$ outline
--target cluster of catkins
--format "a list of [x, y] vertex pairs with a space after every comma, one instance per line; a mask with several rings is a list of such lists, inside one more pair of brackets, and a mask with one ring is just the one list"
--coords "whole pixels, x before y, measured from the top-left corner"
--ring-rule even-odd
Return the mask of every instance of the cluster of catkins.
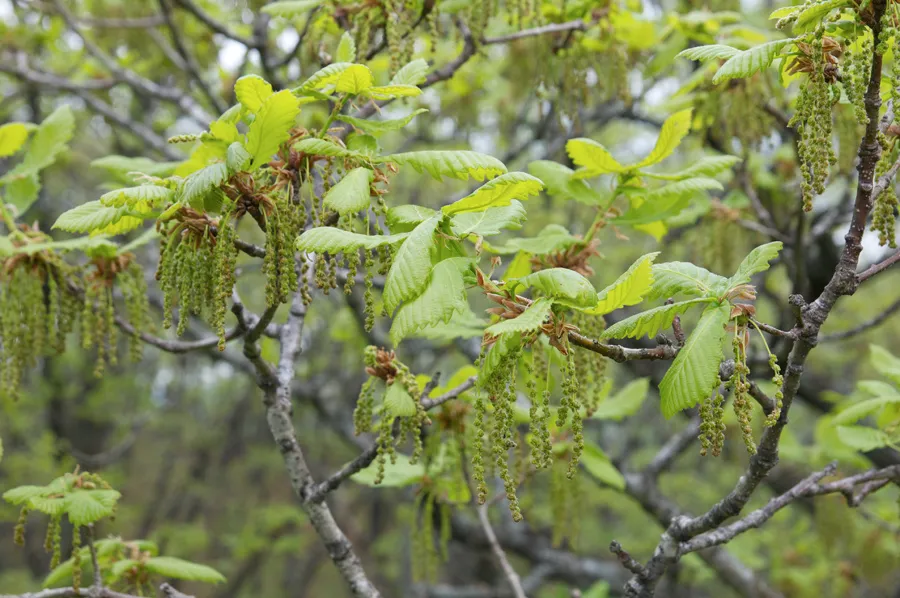
[[[434, 583], [437, 578], [439, 561], [448, 561], [448, 549], [451, 532], [450, 518], [452, 513], [450, 506], [443, 503], [432, 489], [427, 484], [419, 491], [414, 504], [412, 565], [413, 580], [417, 582]], [[435, 523], [438, 528], [435, 535]]]
[[[888, 245], [892, 248], [896, 247], [896, 237], [895, 233], [896, 217], [895, 211], [898, 206], [897, 196], [893, 184], [887, 184], [874, 200], [874, 208], [872, 214], [872, 230], [878, 232], [880, 245]], [[900, 144], [896, 143], [896, 137], [879, 134], [878, 140], [882, 150], [882, 154], [876, 166], [875, 175], [876, 183], [890, 168], [893, 163], [897, 160], [900, 153]]]
[[[408, 367], [398, 360], [394, 352], [368, 345], [364, 353], [366, 373], [370, 376], [362, 386], [353, 416], [356, 435], [368, 432], [377, 432], [376, 485], [383, 481], [387, 459], [390, 458], [392, 464], [396, 462], [396, 444], [408, 437], [412, 438], [414, 447], [410, 462], [417, 463], [424, 454], [422, 430], [430, 421], [422, 405], [420, 389]], [[386, 391], [380, 406], [376, 407], [375, 394], [380, 382], [384, 384]], [[396, 402], [388, 397], [399, 397]], [[377, 414], [378, 422], [374, 421]]]
[[732, 80], [714, 87], [708, 93], [699, 95], [695, 108], [698, 119], [704, 124], [706, 133], [730, 146], [733, 139], [737, 140], [743, 149], [759, 147], [762, 141], [771, 135], [776, 119], [765, 109], [775, 87], [770, 85], [764, 73], [759, 73], [745, 79]]

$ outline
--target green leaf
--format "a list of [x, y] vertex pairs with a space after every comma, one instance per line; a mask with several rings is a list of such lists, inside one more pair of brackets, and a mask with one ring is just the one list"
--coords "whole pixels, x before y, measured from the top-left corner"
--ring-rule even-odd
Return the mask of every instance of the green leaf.
[[421, 95], [422, 89], [412, 85], [388, 85], [386, 86], [374, 86], [365, 89], [362, 93], [376, 100], [387, 100], [402, 97], [415, 97]]
[[610, 173], [624, 173], [630, 168], [619, 163], [604, 146], [593, 140], [585, 138], [576, 138], [568, 141], [566, 145], [567, 152], [572, 161], [582, 169], [574, 173], [575, 178], [587, 178]]
[[713, 302], [713, 298], [698, 298], [661, 306], [645, 311], [615, 323], [603, 332], [602, 338], [639, 338], [643, 336], [654, 337], [658, 332], [671, 326], [676, 316], [684, 313], [693, 306]]
[[99, 199], [100, 203], [109, 207], [120, 207], [125, 206], [143, 211], [147, 211], [153, 208], [160, 207], [172, 199], [175, 191], [165, 187], [149, 184], [119, 189], [105, 193]]
[[594, 477], [601, 482], [613, 488], [620, 490], [624, 490], [625, 486], [625, 481], [624, 477], [621, 473], [611, 462], [607, 456], [600, 447], [589, 441], [584, 442], [584, 449], [580, 461], [584, 468]]
[[183, 560], [178, 558], [161, 556], [147, 559], [145, 565], [148, 571], [155, 573], [164, 577], [209, 583], [223, 583], [227, 580], [223, 575], [211, 567]]
[[233, 142], [228, 147], [226, 153], [226, 166], [229, 173], [241, 172], [248, 167], [252, 157], [240, 142]]
[[355, 62], [357, 51], [356, 45], [349, 31], [345, 31], [341, 37], [339, 44], [334, 57], [336, 62]]
[[84, 526], [110, 516], [114, 513], [116, 504], [121, 495], [118, 491], [113, 490], [97, 489], [88, 490], [82, 489], [75, 489], [65, 495], [65, 509], [71, 523], [76, 526]]
[[516, 230], [522, 227], [522, 222], [526, 217], [526, 212], [524, 206], [516, 200], [512, 200], [509, 205], [501, 207], [493, 207], [481, 212], [468, 212], [453, 216], [450, 222], [452, 234], [462, 237], [471, 234], [481, 237], [499, 234], [504, 229]]
[[521, 334], [517, 332], [506, 332], [499, 335], [489, 349], [482, 360], [480, 372], [476, 381], [478, 387], [483, 387], [491, 378], [495, 370], [500, 364], [504, 357], [520, 347], [522, 342]]
[[[74, 559], [70, 558], [61, 563], [49, 573], [42, 583], [42, 587], [48, 588], [65, 585], [70, 587], [74, 566]], [[87, 569], [90, 560], [85, 558], [82, 562], [83, 568]]]
[[130, 214], [126, 207], [115, 208], [102, 205], [100, 201], [96, 200], [83, 204], [65, 212], [57, 219], [52, 228], [77, 233], [84, 233], [100, 231], [118, 222]]
[[686, 208], [694, 195], [698, 192], [711, 189], [722, 190], [722, 185], [717, 180], [706, 178], [692, 178], [671, 183], [642, 195], [636, 195], [639, 204], [625, 212], [625, 214], [615, 219], [616, 224], [624, 224], [635, 226], [657, 222], [676, 215]]
[[0, 158], [10, 156], [16, 153], [24, 145], [29, 133], [29, 129], [26, 124], [18, 122], [13, 122], [0, 126]]
[[516, 255], [511, 262], [510, 262], [503, 275], [503, 280], [505, 281], [526, 276], [532, 272], [531, 256], [532, 255], [524, 251], [520, 251]]
[[838, 426], [836, 429], [837, 435], [840, 441], [853, 449], [865, 452], [888, 446], [890, 443], [890, 439], [886, 433], [881, 430], [864, 426]]
[[[401, 453], [397, 453], [395, 464], [389, 458], [385, 465], [383, 481], [376, 486], [385, 487], [401, 487], [419, 483], [425, 474], [425, 466], [420, 462], [411, 465], [409, 457]], [[374, 487], [378, 469], [377, 463], [374, 463], [350, 477], [353, 481], [367, 486]]]
[[355, 95], [359, 95], [373, 86], [373, 76], [369, 68], [363, 65], [356, 64], [352, 64], [342, 71], [335, 82], [335, 91], [339, 93], [345, 93]]
[[353, 214], [367, 209], [370, 205], [370, 186], [374, 176], [372, 170], [360, 166], [350, 171], [326, 193], [323, 200], [325, 205], [341, 215]]
[[662, 413], [667, 418], [684, 409], [692, 407], [710, 394], [717, 382], [719, 365], [722, 359], [723, 345], [725, 341], [725, 326], [730, 319], [731, 306], [727, 303], [708, 307], [703, 313], [697, 325], [686, 341], [659, 385]]
[[4, 500], [13, 505], [19, 505], [27, 502], [34, 498], [45, 496], [52, 493], [52, 489], [45, 486], [26, 485], [13, 488], [5, 492], [2, 496]]
[[406, 204], [390, 208], [387, 213], [386, 218], [386, 222], [389, 229], [394, 232], [406, 232], [410, 231], [422, 222], [437, 215], [437, 211], [429, 208], [411, 204]]
[[636, 169], [658, 163], [670, 156], [690, 130], [692, 119], [692, 110], [688, 109], [677, 112], [666, 119], [661, 128], [660, 134], [653, 149], [650, 154], [634, 166]]
[[506, 167], [494, 157], [476, 152], [464, 150], [457, 151], [421, 151], [396, 154], [380, 158], [382, 162], [393, 162], [399, 165], [411, 165], [417, 172], [426, 172], [439, 181], [446, 177], [450, 177], [465, 180], [470, 177], [479, 181], [508, 172]]
[[504, 246], [490, 247], [490, 251], [500, 254], [524, 251], [534, 255], [542, 255], [565, 249], [579, 242], [579, 238], [573, 236], [565, 227], [555, 224], [549, 224], [535, 237], [529, 238], [525, 237], [510, 239]]
[[388, 385], [384, 400], [384, 405], [388, 413], [394, 417], [413, 417], [416, 413], [416, 404], [414, 399], [407, 391], [404, 385], [395, 380], [392, 384]]
[[574, 307], [591, 307], [596, 304], [597, 298], [596, 290], [584, 276], [566, 268], [550, 268], [533, 273], [516, 281], [524, 286], [534, 288], [553, 298], [554, 302]]
[[742, 52], [738, 49], [726, 45], [714, 44], [689, 48], [682, 51], [675, 58], [686, 58], [690, 60], [701, 61], [729, 59]]
[[545, 189], [549, 194], [567, 199], [571, 198], [588, 205], [599, 205], [603, 200], [603, 196], [589, 186], [585, 181], [573, 178], [574, 171], [563, 165], [552, 161], [540, 160], [529, 163], [528, 168], [530, 172], [544, 183]]
[[361, 248], [372, 249], [385, 245], [398, 243], [407, 238], [408, 233], [401, 233], [390, 235], [368, 235], [356, 233], [333, 227], [316, 227], [306, 231], [297, 239], [296, 246], [297, 250], [313, 253], [324, 253], [335, 254], [341, 252], [350, 252]]
[[249, 127], [246, 139], [245, 147], [252, 157], [252, 162], [254, 169], [269, 162], [279, 148], [290, 136], [290, 131], [300, 110], [299, 103], [289, 90], [282, 90], [268, 97], [262, 105], [256, 117]]
[[442, 208], [442, 212], [447, 215], [461, 214], [467, 212], [479, 212], [491, 207], [507, 206], [515, 199], [527, 199], [531, 196], [539, 194], [544, 184], [537, 178], [524, 172], [510, 172], [499, 176], [487, 182], [471, 194], [457, 201]]
[[411, 85], [415, 86], [419, 85], [425, 81], [429, 69], [428, 64], [424, 59], [415, 59], [402, 67], [392, 78], [389, 85]]
[[178, 199], [181, 203], [190, 205], [196, 209], [203, 209], [203, 200], [213, 189], [217, 188], [227, 180], [229, 175], [227, 165], [223, 162], [216, 162], [192, 173], [185, 179], [181, 187]]
[[844, 425], [854, 423], [880, 409], [887, 405], [896, 404], [900, 404], [900, 394], [895, 394], [859, 401], [852, 404], [835, 415], [832, 419], [833, 425]]
[[793, 23], [792, 29], [795, 33], [806, 31], [810, 29], [809, 25], [821, 23], [823, 18], [834, 9], [846, 6], [850, 6], [850, 0], [828, 0], [813, 3], [800, 11]]
[[441, 220], [441, 216], [435, 216], [419, 224], [408, 236], [398, 250], [386, 278], [383, 298], [387, 312], [392, 314], [402, 301], [409, 300], [419, 295], [423, 289], [432, 267], [430, 252], [435, 242], [435, 231]]
[[338, 79], [342, 72], [354, 65], [348, 62], [337, 62], [329, 65], [321, 69], [308, 78], [302, 85], [292, 91], [295, 93], [302, 93], [309, 90], [322, 89], [329, 85], [334, 84]]
[[346, 122], [354, 127], [372, 135], [377, 135], [402, 129], [407, 125], [418, 115], [429, 110], [421, 107], [403, 118], [377, 121], [374, 120], [362, 119], [344, 115], [338, 116], [339, 120]]
[[246, 75], [239, 78], [235, 83], [234, 89], [236, 97], [240, 104], [250, 112], [256, 114], [261, 108], [264, 103], [273, 93], [273, 88], [267, 81], [256, 75]]
[[12, 177], [22, 173], [37, 172], [51, 165], [59, 154], [64, 151], [68, 142], [74, 134], [75, 122], [71, 106], [63, 105], [54, 110], [37, 128], [31, 140], [21, 163], [14, 168], [8, 177]]
[[644, 174], [649, 177], [670, 180], [681, 180], [699, 177], [713, 177], [729, 169], [742, 160], [738, 157], [729, 155], [720, 155], [718, 156], [704, 156], [685, 169], [672, 173], [657, 173], [645, 172]]
[[735, 78], [744, 78], [769, 67], [784, 47], [794, 42], [793, 37], [764, 43], [734, 55], [721, 66], [713, 77], [713, 83], [720, 83]]
[[400, 306], [393, 318], [390, 334], [391, 340], [396, 346], [405, 338], [421, 330], [449, 323], [453, 317], [468, 310], [463, 272], [469, 268], [472, 262], [471, 258], [450, 258], [437, 263], [427, 275], [424, 290], [412, 300], [408, 300]]
[[649, 378], [640, 378], [630, 382], [614, 395], [602, 401], [591, 417], [594, 419], [619, 421], [638, 412], [648, 394], [649, 388]]
[[583, 598], [609, 598], [610, 594], [610, 587], [608, 582], [601, 580], [590, 586], [583, 594]]
[[652, 264], [660, 252], [655, 252], [644, 255], [637, 260], [621, 275], [610, 285], [599, 292], [596, 304], [584, 312], [595, 315], [604, 315], [626, 306], [634, 305], [641, 302], [644, 296], [650, 289], [653, 283]]
[[775, 241], [754, 248], [744, 259], [739, 266], [736, 272], [728, 281], [727, 285], [730, 289], [741, 284], [745, 284], [750, 282], [753, 275], [769, 269], [771, 260], [775, 259], [784, 245], [779, 241]]
[[37, 171], [32, 171], [19, 174], [14, 177], [10, 177], [5, 187], [5, 202], [16, 207], [19, 214], [24, 213], [37, 199], [41, 187]]
[[124, 175], [130, 173], [138, 173], [160, 177], [166, 177], [172, 175], [175, 169], [182, 162], [157, 162], [147, 158], [137, 157], [129, 157], [114, 155], [97, 159], [91, 162], [91, 167], [101, 168], [120, 175]]
[[873, 344], [870, 347], [870, 362], [878, 372], [889, 379], [896, 384], [900, 385], [900, 360], [885, 348], [879, 345]]
[[320, 5], [323, 0], [284, 0], [269, 3], [261, 8], [261, 12], [274, 16], [288, 18], [298, 16]]
[[365, 154], [348, 149], [328, 140], [313, 138], [304, 138], [298, 142], [293, 146], [295, 150], [315, 156], [336, 157], [344, 157], [355, 158], [367, 161], [371, 158]]
[[691, 263], [683, 262], [670, 262], [661, 264], [657, 264], [652, 267], [654, 282], [650, 292], [647, 296], [648, 299], [670, 298], [679, 294], [711, 297], [724, 293], [728, 288], [728, 279], [704, 269]]
[[493, 335], [498, 335], [509, 332], [514, 332], [527, 333], [539, 329], [550, 315], [552, 310], [552, 299], [544, 297], [536, 300], [523, 312], [515, 318], [500, 321], [488, 327], [485, 331]]

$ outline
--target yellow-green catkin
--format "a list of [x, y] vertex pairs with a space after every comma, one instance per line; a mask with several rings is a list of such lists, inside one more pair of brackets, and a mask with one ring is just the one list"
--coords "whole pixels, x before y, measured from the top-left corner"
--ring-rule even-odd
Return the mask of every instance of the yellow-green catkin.
[[77, 593], [81, 588], [82, 581], [81, 544], [81, 526], [74, 526], [72, 536], [72, 587]]
[[537, 469], [543, 469], [549, 467], [551, 463], [552, 449], [549, 422], [551, 416], [550, 403], [550, 391], [548, 387], [549, 368], [540, 342], [535, 342], [532, 346], [532, 367], [526, 383], [528, 395], [531, 405], [529, 413], [530, 417], [530, 427], [531, 463]]
[[752, 410], [752, 399], [749, 394], [750, 386], [748, 377], [750, 372], [746, 362], [745, 327], [736, 326], [736, 332], [732, 341], [735, 365], [735, 369], [729, 383], [733, 390], [732, 406], [738, 421], [742, 437], [748, 453], [752, 455], [756, 453], [756, 449], [751, 422]]
[[[892, 248], [896, 248], [896, 211], [898, 204], [897, 195], [894, 189], [894, 184], [889, 184], [875, 197], [871, 228], [878, 233], [880, 246], [887, 245]], [[889, 139], [883, 133], [879, 137], [879, 142], [882, 146], [882, 154], [875, 171], [875, 182], [877, 183], [881, 177], [885, 175], [896, 160], [899, 148], [895, 138]]]
[[699, 408], [701, 421], [700, 430], [701, 448], [700, 455], [705, 457], [708, 451], [715, 457], [720, 456], [724, 443], [726, 426], [724, 422], [724, 398], [717, 383], [711, 394], [711, 398], [704, 399]]
[[214, 259], [216, 274], [213, 293], [214, 301], [210, 323], [217, 333], [218, 339], [218, 351], [224, 351], [226, 340], [225, 324], [227, 312], [227, 307], [230, 301], [236, 280], [236, 264], [239, 251], [235, 245], [236, 233], [233, 225], [224, 217], [218, 224], [215, 240]]

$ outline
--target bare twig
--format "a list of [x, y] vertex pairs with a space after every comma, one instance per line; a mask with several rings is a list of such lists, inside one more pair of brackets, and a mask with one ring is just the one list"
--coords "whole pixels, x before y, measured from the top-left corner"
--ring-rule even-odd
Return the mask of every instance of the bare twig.
[[873, 318], [859, 325], [847, 330], [822, 336], [819, 340], [823, 342], [844, 340], [850, 338], [877, 326], [881, 324], [900, 309], [900, 298], [884, 310]]
[[873, 276], [889, 268], [899, 261], [900, 261], [900, 251], [898, 251], [881, 261], [871, 266], [862, 272], [857, 276], [858, 282], [861, 283], [867, 280]]

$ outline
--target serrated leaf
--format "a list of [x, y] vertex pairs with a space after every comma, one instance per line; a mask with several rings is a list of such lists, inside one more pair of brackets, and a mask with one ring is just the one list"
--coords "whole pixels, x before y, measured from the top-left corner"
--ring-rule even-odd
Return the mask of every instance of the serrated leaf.
[[412, 85], [389, 85], [385, 86], [372, 86], [365, 89], [362, 93], [376, 100], [387, 100], [402, 97], [416, 97], [422, 94], [422, 90], [416, 86]]
[[28, 136], [29, 130], [27, 124], [16, 122], [0, 125], [0, 158], [10, 156], [16, 153], [24, 144]]
[[730, 303], [708, 307], [703, 313], [697, 325], [686, 341], [659, 385], [662, 413], [667, 418], [684, 409], [692, 407], [710, 394], [717, 382], [719, 365], [722, 359], [723, 345], [725, 341], [725, 326], [729, 321], [731, 310]]
[[604, 331], [601, 338], [639, 338], [643, 336], [654, 337], [658, 332], [671, 326], [675, 316], [683, 314], [693, 306], [710, 303], [714, 300], [710, 298], [699, 298], [661, 306], [645, 311], [615, 323]]
[[326, 206], [342, 215], [354, 214], [367, 209], [370, 205], [370, 185], [375, 175], [371, 169], [360, 167], [347, 172], [344, 177], [325, 194], [323, 201]]
[[841, 425], [852, 424], [882, 408], [885, 406], [893, 404], [900, 404], [900, 395], [895, 392], [890, 395], [859, 401], [852, 404], [835, 415], [832, 419], [833, 425]]
[[518, 279], [517, 282], [527, 287], [535, 288], [553, 299], [555, 303], [576, 307], [592, 307], [596, 302], [597, 297], [596, 290], [584, 276], [566, 268], [548, 268]]
[[299, 103], [289, 90], [282, 90], [268, 97], [263, 103], [256, 117], [249, 127], [246, 139], [245, 147], [252, 157], [252, 167], [257, 168], [263, 164], [268, 163], [279, 148], [290, 136], [290, 131], [300, 110]]
[[356, 45], [349, 31], [345, 31], [341, 37], [339, 44], [334, 57], [336, 62], [355, 62], [357, 52]]
[[372, 158], [365, 154], [348, 149], [328, 140], [313, 138], [304, 138], [293, 145], [295, 150], [316, 156], [335, 157], [349, 157], [364, 160], [368, 160]]
[[779, 241], [776, 241], [761, 245], [753, 249], [742, 261], [736, 272], [728, 281], [727, 286], [731, 288], [738, 285], [749, 283], [753, 275], [769, 269], [771, 260], [775, 259], [784, 245]]
[[576, 165], [582, 168], [574, 173], [575, 178], [587, 178], [610, 173], [622, 173], [628, 171], [630, 167], [620, 164], [604, 146], [594, 140], [585, 138], [576, 138], [568, 141], [566, 145], [567, 154]]
[[396, 380], [392, 384], [388, 385], [384, 400], [384, 406], [388, 413], [393, 417], [413, 417], [416, 413], [416, 405], [414, 399], [407, 391], [403, 384], [398, 383]]
[[152, 176], [165, 177], [171, 175], [180, 162], [157, 162], [147, 158], [137, 157], [129, 157], [114, 155], [97, 159], [91, 162], [92, 167], [102, 168], [109, 171], [122, 175], [133, 172], [136, 172]]
[[424, 151], [401, 153], [383, 157], [379, 161], [386, 162], [393, 162], [399, 165], [411, 165], [417, 172], [426, 172], [439, 181], [446, 177], [450, 177], [465, 180], [470, 177], [479, 181], [508, 172], [506, 168], [498, 159], [488, 155], [466, 150], [458, 151]]
[[806, 31], [810, 29], [808, 25], [821, 23], [823, 18], [834, 9], [851, 5], [850, 0], [827, 0], [823, 2], [815, 2], [800, 11], [793, 23], [792, 30], [797, 33]]
[[865, 452], [890, 445], [890, 439], [886, 433], [879, 429], [863, 426], [837, 426], [836, 431], [840, 441], [853, 449]]
[[236, 98], [244, 108], [255, 115], [261, 108], [264, 103], [273, 93], [273, 89], [270, 83], [256, 75], [246, 75], [239, 78], [235, 83], [234, 89]]
[[639, 203], [634, 207], [628, 210], [621, 216], [615, 219], [616, 224], [625, 224], [635, 227], [660, 221], [676, 215], [686, 208], [695, 194], [702, 191], [711, 190], [723, 190], [722, 184], [715, 180], [708, 178], [692, 178], [671, 183], [642, 195], [635, 196]]
[[106, 255], [110, 257], [115, 256], [117, 252], [117, 248], [116, 244], [103, 237], [92, 236], [90, 237], [83, 237], [62, 241], [56, 241], [41, 243], [32, 243], [14, 248], [14, 253], [23, 253], [28, 254], [46, 250], [57, 252], [62, 252], [78, 250], [88, 254], [97, 254]]
[[103, 206], [99, 200], [95, 200], [76, 207], [61, 214], [52, 228], [77, 233], [98, 232], [128, 216], [129, 212], [127, 208], [123, 207], [118, 208]]
[[670, 298], [680, 294], [691, 296], [716, 296], [725, 292], [728, 287], [728, 279], [693, 264], [685, 262], [669, 262], [661, 264], [656, 264], [652, 267], [654, 282], [650, 292], [647, 296], [648, 299]]
[[592, 415], [592, 419], [609, 420], [619, 421], [638, 412], [648, 394], [650, 382], [648, 378], [639, 378], [628, 383], [614, 395], [602, 401]]
[[375, 484], [378, 468], [376, 462], [350, 477], [355, 482], [372, 487], [401, 487], [419, 483], [425, 474], [425, 466], [420, 462], [412, 464], [406, 455], [398, 453], [394, 464], [389, 459], [385, 465], [383, 481], [379, 484]]
[[405, 65], [394, 75], [389, 84], [392, 85], [410, 85], [417, 86], [425, 81], [429, 69], [428, 64], [424, 59], [415, 59]]
[[22, 173], [37, 172], [51, 165], [59, 154], [65, 149], [68, 142], [73, 136], [75, 125], [75, 120], [71, 107], [66, 104], [55, 109], [37, 128], [32, 137], [22, 161], [6, 176], [13, 177]]
[[262, 7], [261, 12], [274, 16], [288, 18], [298, 16], [320, 5], [323, 0], [282, 0], [280, 1], [272, 2]]
[[452, 234], [462, 237], [471, 234], [481, 237], [499, 234], [503, 229], [516, 230], [522, 227], [522, 222], [526, 217], [526, 212], [524, 206], [516, 200], [512, 200], [509, 205], [500, 207], [493, 207], [481, 212], [469, 212], [455, 215], [451, 219], [450, 223]]
[[641, 302], [644, 296], [650, 289], [653, 283], [652, 264], [660, 252], [655, 252], [644, 255], [637, 260], [621, 275], [610, 285], [599, 292], [596, 304], [584, 312], [595, 315], [604, 315], [626, 306], [634, 305]]
[[386, 310], [391, 314], [395, 311], [401, 302], [412, 299], [422, 292], [432, 267], [430, 252], [435, 242], [435, 231], [441, 220], [441, 216], [435, 216], [419, 224], [403, 242], [396, 254], [386, 278], [383, 296]]
[[898, 358], [886, 349], [880, 345], [872, 344], [870, 347], [870, 362], [879, 373], [888, 378], [896, 384], [900, 385], [900, 358]]
[[[71, 585], [71, 581], [74, 568], [74, 559], [70, 558], [60, 564], [49, 573], [42, 583], [42, 587], [47, 588], [63, 585]], [[87, 568], [90, 559], [84, 559], [82, 562], [82, 567]]]
[[510, 239], [504, 246], [490, 247], [490, 251], [501, 254], [525, 251], [534, 255], [542, 255], [565, 249], [579, 242], [579, 238], [573, 236], [565, 227], [555, 224], [549, 224], [536, 237], [524, 238], [526, 237]]
[[741, 161], [741, 158], [729, 155], [720, 155], [718, 156], [704, 156], [685, 169], [672, 173], [654, 173], [648, 172], [642, 173], [647, 176], [655, 178], [670, 180], [679, 180], [690, 179], [698, 177], [713, 177], [729, 169], [736, 164]]
[[355, 65], [353, 63], [345, 62], [333, 63], [321, 69], [308, 78], [303, 84], [292, 91], [295, 93], [302, 93], [307, 90], [322, 89], [329, 85], [334, 84], [345, 70]]
[[20, 214], [25, 212], [37, 199], [41, 186], [38, 173], [37, 171], [22, 172], [14, 177], [10, 175], [6, 183], [4, 200], [9, 204], [15, 207]]
[[25, 503], [36, 497], [46, 496], [54, 491], [46, 486], [42, 486], [26, 485], [13, 488], [5, 492], [2, 497], [5, 501], [13, 505], [17, 505]]
[[297, 250], [313, 253], [324, 253], [335, 254], [341, 252], [350, 252], [361, 248], [368, 249], [373, 249], [383, 245], [394, 244], [407, 239], [408, 233], [401, 233], [390, 235], [368, 235], [356, 233], [333, 227], [316, 227], [306, 231], [297, 239], [296, 246]]
[[96, 522], [103, 518], [111, 516], [114, 512], [116, 504], [121, 495], [118, 491], [102, 489], [87, 490], [83, 489], [75, 489], [65, 495], [65, 509], [71, 523], [76, 526], [84, 526]]
[[644, 167], [658, 163], [668, 158], [680, 144], [685, 135], [690, 131], [692, 119], [692, 110], [688, 109], [677, 112], [666, 119], [661, 127], [660, 134], [651, 153], [633, 167], [637, 168]]
[[527, 333], [539, 329], [544, 323], [549, 316], [552, 310], [552, 299], [545, 297], [536, 300], [523, 312], [515, 318], [500, 321], [488, 327], [485, 331], [493, 335], [498, 335], [509, 332], [514, 332]]
[[520, 250], [509, 264], [504, 273], [502, 279], [504, 281], [508, 281], [512, 279], [519, 278], [526, 276], [532, 272], [531, 254]]
[[476, 382], [479, 387], [484, 387], [490, 380], [495, 370], [500, 364], [505, 356], [511, 352], [518, 349], [522, 343], [521, 334], [513, 331], [500, 334], [487, 351], [481, 364], [481, 368]]
[[217, 188], [227, 180], [229, 175], [227, 165], [223, 162], [218, 162], [209, 165], [189, 175], [183, 182], [178, 199], [182, 203], [190, 205], [196, 209], [203, 209], [203, 199], [213, 188]]
[[223, 583], [227, 580], [221, 573], [210, 567], [176, 558], [163, 556], [147, 559], [144, 564], [147, 570], [164, 577], [209, 583]]
[[552, 161], [540, 160], [529, 163], [528, 168], [530, 172], [544, 183], [545, 189], [549, 194], [563, 198], [570, 198], [588, 205], [597, 205], [602, 202], [603, 196], [590, 187], [585, 181], [573, 178], [574, 171], [563, 165]]
[[377, 121], [373, 120], [355, 118], [355, 117], [343, 115], [339, 116], [339, 120], [346, 122], [354, 127], [372, 135], [379, 135], [388, 132], [399, 130], [407, 125], [418, 115], [429, 110], [421, 107], [403, 118]]
[[625, 486], [625, 480], [622, 474], [611, 462], [605, 453], [597, 445], [587, 440], [584, 444], [584, 449], [580, 461], [584, 468], [594, 477], [598, 480], [611, 487], [620, 490], [624, 490]]
[[537, 195], [543, 187], [541, 180], [527, 173], [517, 172], [510, 172], [499, 176], [487, 182], [471, 194], [457, 201], [442, 208], [443, 214], [450, 215], [482, 211], [491, 207], [507, 206], [515, 199], [527, 199], [533, 195]]
[[143, 185], [114, 190], [101, 195], [99, 202], [105, 206], [114, 207], [120, 207], [124, 206], [135, 207], [144, 211], [151, 208], [160, 207], [172, 199], [174, 191], [168, 188], [155, 185]]
[[240, 142], [234, 142], [229, 145], [226, 151], [226, 159], [225, 163], [228, 171], [232, 173], [243, 171], [248, 167], [252, 157]]
[[712, 44], [685, 49], [678, 54], [675, 58], [686, 58], [690, 60], [701, 61], [728, 59], [742, 52], [740, 50], [726, 45]]
[[30, 499], [29, 503], [32, 509], [42, 512], [53, 517], [62, 516], [65, 511], [66, 505], [66, 498], [57, 496], [49, 497], [39, 496]]
[[406, 204], [390, 208], [386, 215], [386, 222], [389, 229], [393, 232], [406, 232], [410, 231], [422, 222], [436, 215], [436, 211], [426, 207], [410, 204]]
[[405, 338], [421, 330], [448, 323], [456, 315], [468, 310], [463, 271], [469, 268], [472, 259], [466, 258], [449, 258], [435, 265], [428, 274], [423, 291], [416, 297], [403, 303], [394, 316], [390, 332], [391, 341], [396, 346]]
[[374, 79], [371, 70], [364, 65], [356, 64], [352, 64], [346, 68], [340, 73], [335, 82], [335, 91], [339, 93], [345, 93], [354, 95], [358, 95], [364, 92], [373, 86]]
[[795, 42], [792, 38], [767, 42], [736, 54], [727, 60], [718, 70], [712, 79], [713, 83], [720, 83], [735, 78], [744, 78], [769, 67], [785, 46]]

